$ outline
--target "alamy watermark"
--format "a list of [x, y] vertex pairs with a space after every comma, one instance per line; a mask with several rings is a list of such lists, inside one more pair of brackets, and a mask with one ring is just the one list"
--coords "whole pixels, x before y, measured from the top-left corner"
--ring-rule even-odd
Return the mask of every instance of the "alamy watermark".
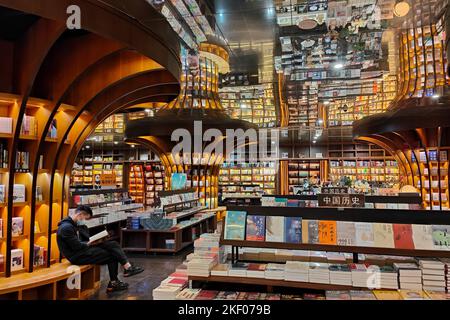
[[81, 9], [79, 6], [75, 5], [71, 5], [67, 7], [66, 12], [69, 15], [66, 21], [66, 25], [69, 30], [80, 30], [81, 28]]
[[187, 129], [179, 128], [173, 131], [171, 137], [171, 141], [178, 143], [172, 148], [172, 156], [176, 165], [193, 164], [193, 154], [201, 158], [216, 159], [219, 165], [219, 161], [234, 162], [241, 163], [246, 162], [250, 163], [275, 161], [279, 159], [279, 130], [275, 129], [255, 129], [251, 128], [244, 131], [244, 129], [226, 129], [224, 132], [216, 128], [209, 128], [203, 132], [203, 126], [202, 121], [194, 121], [193, 133]]

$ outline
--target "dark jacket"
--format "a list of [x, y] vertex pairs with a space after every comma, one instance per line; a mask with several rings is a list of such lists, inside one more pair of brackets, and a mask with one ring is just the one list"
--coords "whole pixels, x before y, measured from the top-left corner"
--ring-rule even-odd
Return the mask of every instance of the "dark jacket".
[[84, 226], [79, 227], [69, 216], [58, 223], [57, 238], [57, 243], [60, 251], [65, 258], [72, 262], [77, 256], [85, 251], [89, 248], [88, 243], [89, 239], [89, 235], [88, 228]]

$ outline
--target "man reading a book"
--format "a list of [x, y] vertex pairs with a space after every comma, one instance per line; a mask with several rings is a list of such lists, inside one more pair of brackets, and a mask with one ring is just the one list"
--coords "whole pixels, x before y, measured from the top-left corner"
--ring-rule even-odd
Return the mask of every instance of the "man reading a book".
[[102, 265], [106, 264], [108, 267], [110, 281], [107, 287], [107, 292], [123, 290], [128, 289], [128, 284], [120, 281], [118, 277], [119, 269], [118, 264], [120, 263], [124, 270], [123, 274], [125, 278], [143, 272], [143, 268], [131, 264], [124, 252], [118, 243], [114, 241], [107, 241], [107, 231], [90, 237], [88, 229], [86, 225], [86, 220], [92, 219], [93, 214], [92, 210], [89, 206], [81, 205], [74, 211], [69, 213], [68, 217], [60, 221], [58, 225], [57, 236], [57, 241], [60, 251], [72, 264], [79, 265], [86, 265], [91, 264]]

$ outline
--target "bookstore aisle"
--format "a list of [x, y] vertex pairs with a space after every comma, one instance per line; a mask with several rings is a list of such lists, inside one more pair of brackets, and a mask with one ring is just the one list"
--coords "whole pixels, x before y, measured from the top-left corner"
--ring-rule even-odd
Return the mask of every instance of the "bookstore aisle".
[[[450, 0], [142, 0], [138, 1], [102, 0], [0, 0], [0, 300], [145, 300], [175, 300], [265, 300], [392, 300], [450, 300], [450, 73], [449, 63]], [[116, 262], [121, 264], [118, 281], [115, 272]]]

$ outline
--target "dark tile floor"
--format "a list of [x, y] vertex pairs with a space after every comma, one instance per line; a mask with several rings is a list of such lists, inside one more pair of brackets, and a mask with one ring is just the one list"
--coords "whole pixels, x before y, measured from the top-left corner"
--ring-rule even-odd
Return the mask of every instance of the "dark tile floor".
[[145, 268], [144, 272], [135, 276], [128, 278], [121, 277], [122, 281], [129, 283], [129, 289], [125, 291], [110, 293], [106, 293], [106, 287], [109, 280], [106, 266], [102, 266], [101, 271], [101, 288], [89, 299], [100, 300], [152, 300], [152, 290], [158, 286], [163, 279], [175, 271], [176, 267], [182, 263], [185, 259], [186, 255], [192, 252], [192, 248], [188, 248], [176, 255], [130, 254], [128, 255], [131, 262]]

